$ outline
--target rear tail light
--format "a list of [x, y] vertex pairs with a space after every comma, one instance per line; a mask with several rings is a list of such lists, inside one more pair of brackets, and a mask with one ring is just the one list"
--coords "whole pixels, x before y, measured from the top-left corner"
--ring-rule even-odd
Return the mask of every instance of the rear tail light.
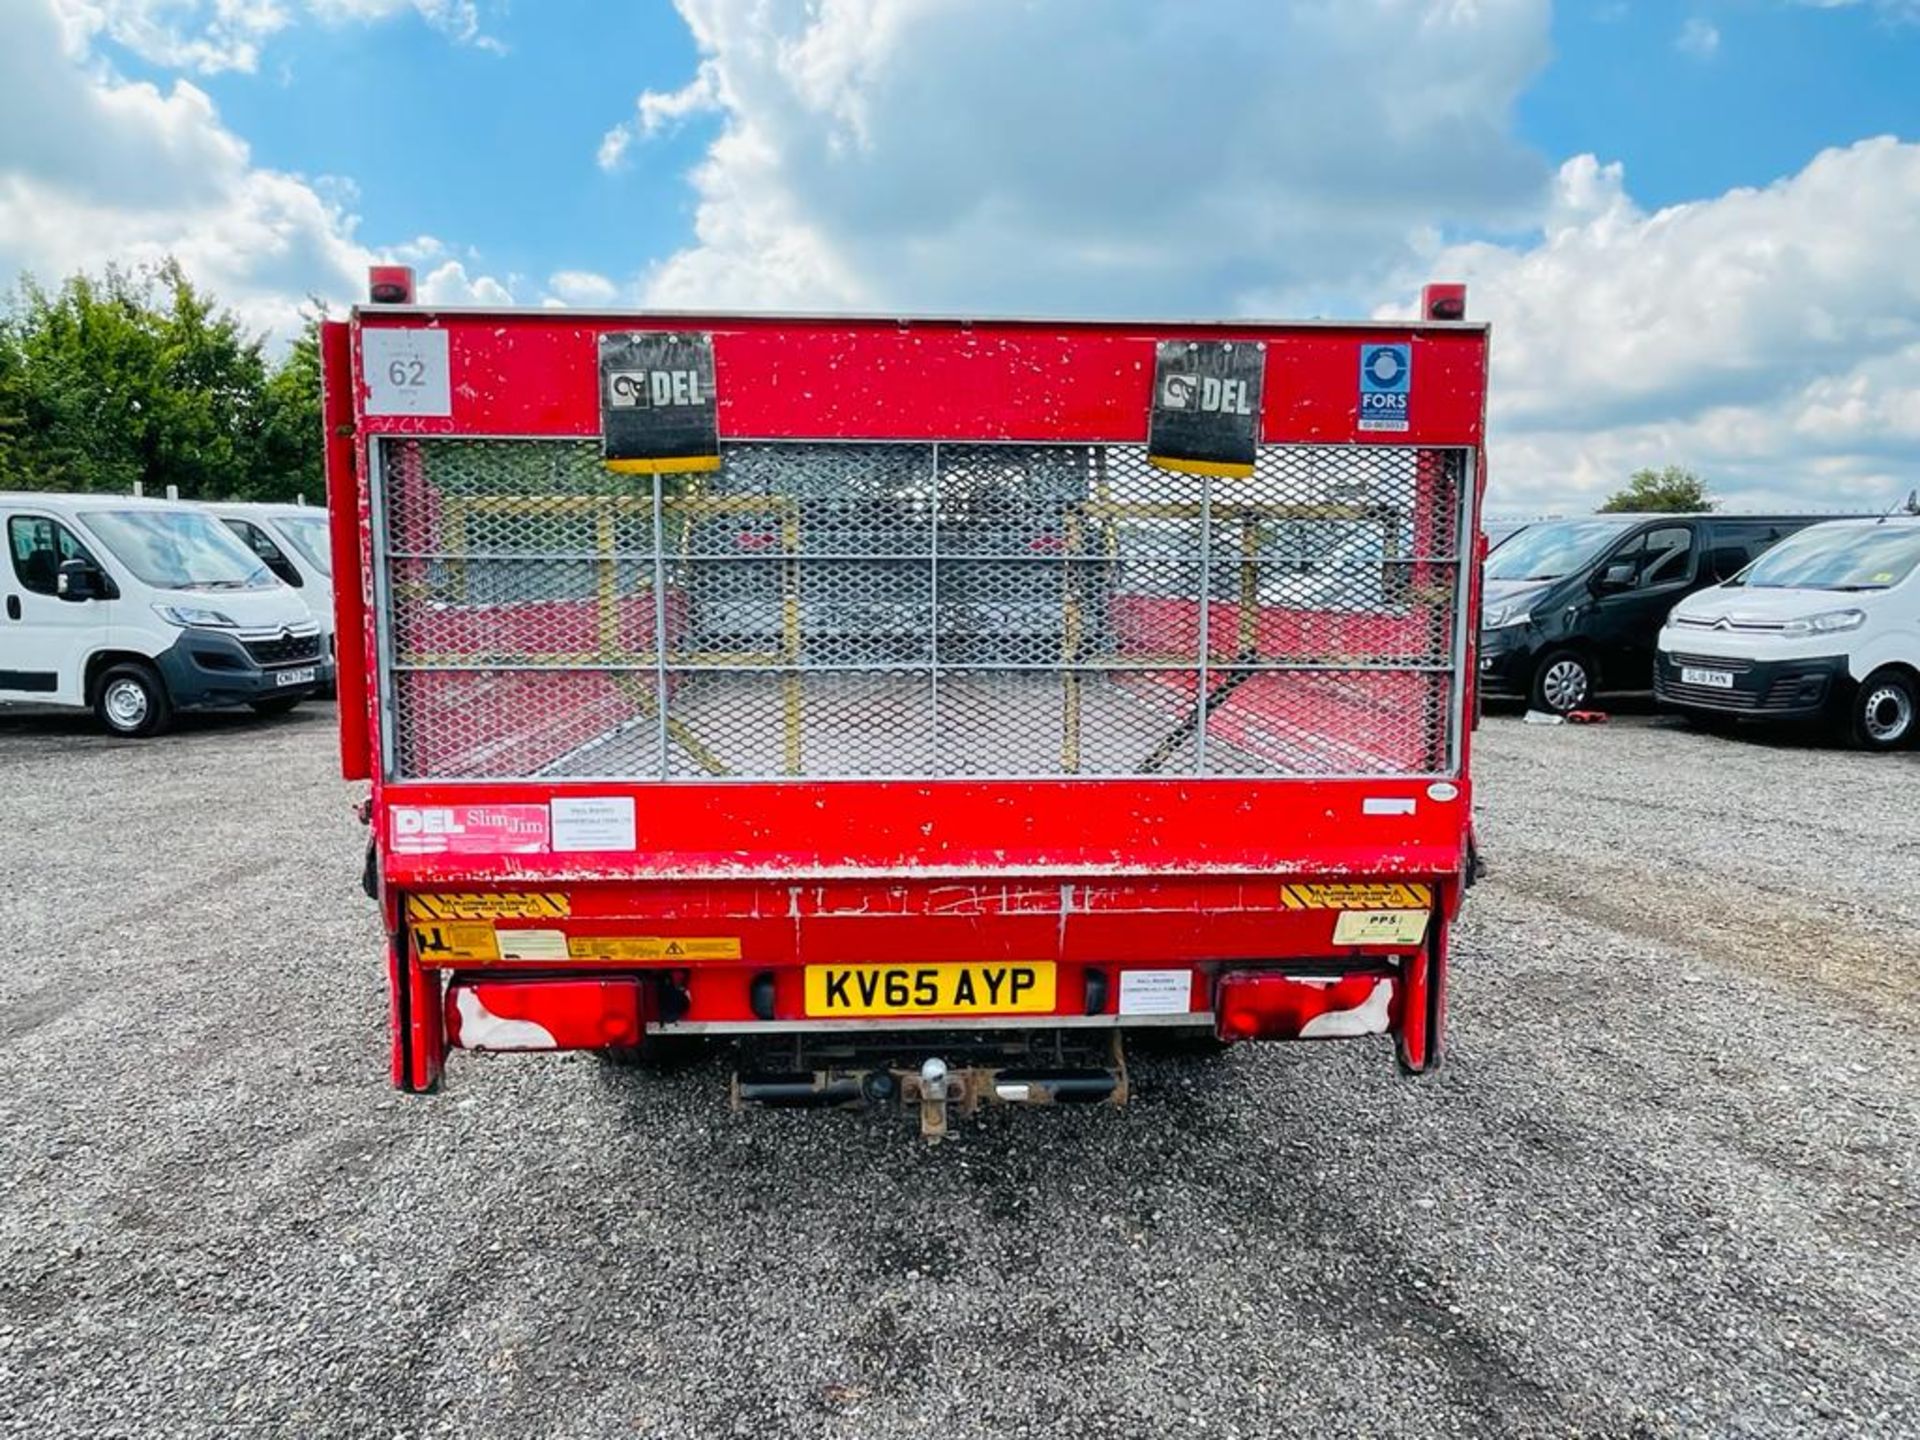
[[450, 1044], [468, 1049], [498, 1051], [589, 1049], [637, 1045], [642, 1037], [640, 986], [634, 979], [615, 980], [482, 981], [456, 982], [448, 988], [446, 1003], [447, 1032]]
[[1367, 974], [1320, 978], [1267, 973], [1231, 973], [1220, 979], [1216, 1000], [1217, 1032], [1223, 1040], [1296, 1040], [1345, 1037], [1388, 1032], [1393, 1017], [1396, 981], [1391, 975]]

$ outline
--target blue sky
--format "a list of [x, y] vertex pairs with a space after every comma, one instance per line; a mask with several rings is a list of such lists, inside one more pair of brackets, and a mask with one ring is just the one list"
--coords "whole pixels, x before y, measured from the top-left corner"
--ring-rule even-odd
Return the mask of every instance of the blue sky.
[[[1520, 133], [1550, 156], [1591, 153], [1624, 163], [1637, 199], [1650, 208], [1710, 196], [1735, 186], [1767, 184], [1797, 169], [1824, 147], [1878, 134], [1920, 135], [1920, 24], [1899, 23], [1883, 8], [1862, 4], [1832, 8], [1742, 0], [1715, 4], [1622, 3], [1575, 0], [1553, 12], [1553, 61], [1520, 102]], [[1718, 40], [1706, 56], [1677, 43], [1690, 20], [1710, 25]]]
[[1497, 508], [1581, 508], [1642, 464], [1687, 463], [1739, 503], [1884, 504], [1920, 480], [1920, 0], [584, 0], [10, 0], [0, 7], [0, 280], [172, 257], [277, 345], [297, 328], [306, 296], [351, 303], [372, 261], [412, 262], [432, 302], [1121, 314], [1395, 314], [1426, 278], [1463, 278], [1496, 330], [1492, 473]]
[[[628, 115], [640, 91], [671, 92], [690, 79], [700, 56], [685, 22], [666, 0], [521, 0], [481, 11], [484, 27], [506, 53], [457, 43], [412, 13], [378, 28], [307, 22], [274, 39], [257, 74], [218, 74], [199, 81], [261, 164], [310, 175], [347, 177], [357, 189], [364, 231], [377, 236], [460, 236], [488, 270], [529, 276], [564, 267], [624, 276], [690, 242], [695, 201], [684, 181], [720, 122], [705, 115], [651, 138], [618, 173], [603, 173], [593, 159], [603, 133]], [[1553, 9], [1552, 58], [1516, 106], [1517, 135], [1551, 160], [1585, 152], [1624, 164], [1638, 202], [1652, 208], [1770, 182], [1797, 169], [1822, 148], [1881, 133], [1920, 136], [1920, 24], [1899, 23], [1874, 5], [1612, 3], [1576, 0]], [[1679, 38], [1690, 19], [1711, 24], [1719, 40], [1710, 56], [1681, 48]], [[126, 71], [164, 81], [166, 72], [110, 41], [106, 48]]]

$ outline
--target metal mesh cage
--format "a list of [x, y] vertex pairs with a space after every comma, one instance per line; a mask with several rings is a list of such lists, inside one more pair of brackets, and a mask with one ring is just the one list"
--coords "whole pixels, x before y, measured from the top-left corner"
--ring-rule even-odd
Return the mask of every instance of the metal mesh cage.
[[941, 444], [731, 443], [712, 474], [636, 479], [604, 470], [594, 442], [424, 439], [381, 442], [377, 494], [389, 773], [396, 778], [675, 778], [1427, 774], [1449, 766], [1464, 574], [1458, 556], [1467, 451], [1386, 446], [1268, 447], [1249, 478], [1204, 478], [1155, 469], [1137, 446]]

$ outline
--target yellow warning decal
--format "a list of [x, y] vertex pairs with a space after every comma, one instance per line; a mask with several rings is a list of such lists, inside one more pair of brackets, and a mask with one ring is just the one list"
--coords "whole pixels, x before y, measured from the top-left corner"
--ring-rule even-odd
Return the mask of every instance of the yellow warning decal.
[[494, 961], [501, 957], [493, 925], [489, 922], [450, 921], [430, 924], [415, 924], [411, 929], [415, 950], [423, 965], [461, 961]]
[[1428, 885], [1405, 883], [1333, 883], [1329, 884], [1291, 884], [1282, 886], [1283, 902], [1288, 909], [1380, 910], [1430, 909], [1432, 904], [1432, 891]]
[[568, 938], [568, 950], [571, 957], [578, 959], [594, 958], [616, 960], [741, 959], [741, 941], [735, 937], [585, 937], [573, 936]]
[[1417, 945], [1423, 940], [1430, 917], [1428, 912], [1411, 910], [1383, 911], [1349, 911], [1339, 913], [1335, 923], [1334, 943], [1340, 945]]
[[564, 918], [570, 915], [570, 903], [567, 894], [552, 892], [461, 892], [455, 893], [410, 894], [406, 898], [406, 912], [409, 919], [430, 921], [441, 920], [484, 920], [506, 918], [544, 919]]

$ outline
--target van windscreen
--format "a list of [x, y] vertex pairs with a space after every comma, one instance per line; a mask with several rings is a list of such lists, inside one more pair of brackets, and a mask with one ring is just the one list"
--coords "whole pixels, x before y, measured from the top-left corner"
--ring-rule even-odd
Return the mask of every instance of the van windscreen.
[[1732, 586], [1860, 591], [1886, 589], [1904, 580], [1920, 562], [1920, 527], [1905, 525], [1814, 526], [1783, 539], [1728, 584]]
[[257, 557], [217, 519], [199, 512], [156, 509], [84, 511], [81, 518], [115, 556], [144, 583], [164, 590], [248, 590], [272, 588], [279, 583]]
[[1485, 576], [1495, 580], [1556, 580], [1586, 566], [1611, 541], [1626, 532], [1620, 522], [1603, 520], [1581, 520], [1532, 524], [1497, 547], [1487, 557]]

